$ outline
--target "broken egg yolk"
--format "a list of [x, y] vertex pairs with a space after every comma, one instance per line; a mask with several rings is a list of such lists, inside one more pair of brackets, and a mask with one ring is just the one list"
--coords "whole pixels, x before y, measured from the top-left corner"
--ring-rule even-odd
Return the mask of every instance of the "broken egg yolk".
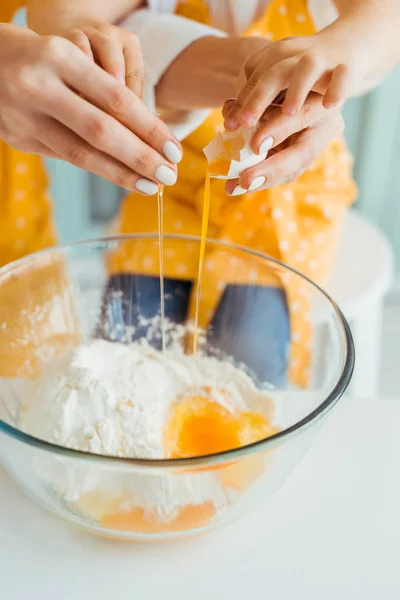
[[191, 396], [173, 406], [169, 421], [164, 431], [164, 442], [168, 458], [184, 458], [209, 455], [234, 449], [253, 443], [274, 434], [276, 431], [265, 417], [256, 413], [237, 411], [232, 412], [218, 403], [203, 396]]

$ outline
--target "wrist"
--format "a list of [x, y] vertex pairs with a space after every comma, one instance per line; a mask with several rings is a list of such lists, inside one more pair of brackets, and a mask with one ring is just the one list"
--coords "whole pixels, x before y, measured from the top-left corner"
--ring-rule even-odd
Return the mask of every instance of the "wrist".
[[400, 59], [400, 46], [398, 42], [398, 32], [396, 27], [388, 27], [386, 23], [379, 24], [379, 14], [373, 19], [366, 19], [362, 13], [354, 11], [341, 17], [326, 29], [321, 31], [319, 35], [329, 35], [332, 46], [341, 49], [340, 53], [345, 55], [341, 62], [350, 62], [356, 66], [360, 79], [364, 82], [375, 79], [379, 79], [395, 66]]

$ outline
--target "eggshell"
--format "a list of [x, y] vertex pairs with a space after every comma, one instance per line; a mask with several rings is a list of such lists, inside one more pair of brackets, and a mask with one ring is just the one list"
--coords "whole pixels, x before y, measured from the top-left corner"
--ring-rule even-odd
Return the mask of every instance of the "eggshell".
[[233, 132], [228, 132], [218, 133], [215, 137], [203, 150], [208, 162], [210, 176], [214, 178], [227, 180], [238, 178], [241, 172], [261, 162], [266, 159], [268, 153], [258, 154], [253, 153], [250, 147], [251, 140], [256, 131], [256, 128], [240, 128]]

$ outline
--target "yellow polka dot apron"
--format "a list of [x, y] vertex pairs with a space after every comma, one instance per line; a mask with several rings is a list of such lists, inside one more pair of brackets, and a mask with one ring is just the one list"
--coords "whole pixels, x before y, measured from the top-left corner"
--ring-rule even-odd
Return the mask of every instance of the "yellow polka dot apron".
[[[240, 197], [228, 197], [224, 191], [224, 181], [211, 180], [211, 199], [209, 237], [229, 241], [258, 250], [281, 260], [318, 282], [322, 282], [332, 266], [340, 226], [347, 207], [354, 201], [356, 190], [351, 175], [352, 160], [341, 138], [331, 143], [309, 170], [294, 183]], [[204, 123], [183, 142], [184, 156], [179, 166], [179, 179], [174, 187], [165, 189], [164, 196], [165, 209], [164, 228], [166, 233], [182, 233], [195, 236], [200, 234], [206, 164], [202, 149], [211, 140], [222, 123], [221, 112], [217, 110], [212, 112]], [[291, 333], [290, 379], [294, 384], [307, 386], [311, 355], [311, 327], [307, 318], [308, 309], [306, 296], [286, 281], [285, 287], [290, 315]], [[316, 31], [307, 9], [307, 0], [274, 0], [268, 6], [263, 16], [247, 34], [265, 36], [275, 41], [290, 36], [310, 35]], [[206, 259], [211, 268], [204, 271], [199, 320], [200, 327], [207, 327], [222, 295], [225, 285], [239, 282], [236, 268], [230, 273], [225, 260], [219, 268], [217, 252], [209, 251]], [[124, 200], [116, 226], [117, 231], [124, 233], [157, 231], [157, 200], [146, 199], [136, 194], [131, 194]], [[152, 275], [158, 274], [158, 250], [146, 248], [145, 261], [136, 251], [134, 256], [124, 252], [113, 256], [110, 265], [112, 273], [134, 272]], [[194, 280], [197, 276], [197, 262], [190, 264], [183, 275], [182, 258], [177, 250], [165, 256], [165, 276]], [[203, 0], [185, 0], [178, 5], [177, 14], [206, 23], [210, 22], [208, 10]], [[265, 273], [256, 274], [252, 271], [243, 275], [242, 282], [248, 284], [271, 285], [270, 277]]]
[[[40, 157], [19, 152], [9, 147], [4, 141], [0, 139], [0, 266], [37, 250], [53, 245], [56, 240], [52, 219], [50, 202], [47, 194], [48, 180]], [[9, 22], [22, 3], [18, 0], [1, 0], [0, 5], [0, 22]]]

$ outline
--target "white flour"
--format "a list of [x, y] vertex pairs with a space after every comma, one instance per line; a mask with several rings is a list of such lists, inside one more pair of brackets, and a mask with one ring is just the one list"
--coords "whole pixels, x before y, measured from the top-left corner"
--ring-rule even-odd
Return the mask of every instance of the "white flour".
[[[318, 403], [318, 398], [311, 394], [305, 398], [296, 392], [281, 397], [274, 390], [274, 407], [267, 394], [258, 390], [246, 374], [229, 362], [210, 357], [185, 355], [180, 349], [169, 350], [163, 355], [144, 344], [125, 345], [101, 341], [92, 341], [61, 357], [50, 361], [38, 379], [32, 382], [0, 378], [0, 401], [3, 416], [11, 423], [35, 436], [57, 444], [92, 452], [129, 457], [163, 458], [162, 431], [171, 403], [180, 398], [200, 393], [203, 386], [226, 390], [229, 395], [229, 403], [223, 394], [213, 393], [213, 399], [230, 409], [237, 408], [261, 413], [272, 421], [272, 411], [276, 412], [274, 422], [285, 428], [300, 419]], [[138, 507], [145, 510], [150, 519], [169, 521], [176, 517], [182, 507], [211, 502], [219, 516], [232, 503], [239, 493], [222, 483], [219, 470], [175, 471], [139, 467], [128, 463], [77, 460], [52, 453], [38, 453], [32, 465], [38, 478], [54, 500], [96, 526], [101, 516], [110, 512], [125, 512]]]
[[164, 458], [163, 430], [171, 403], [185, 397], [201, 393], [202, 386], [225, 390], [229, 395], [229, 400], [222, 394], [214, 393], [212, 399], [230, 409], [246, 410], [259, 393], [245, 374], [230, 363], [210, 357], [186, 355], [180, 350], [168, 350], [164, 356], [147, 345], [137, 344], [125, 345], [98, 340], [82, 345], [69, 354], [53, 360], [47, 365], [42, 374], [31, 386], [28, 403], [20, 413], [20, 423], [23, 430], [35, 436], [60, 445], [91, 452], [131, 458]]
[[[238, 409], [258, 411], [271, 419], [273, 402], [263, 393], [257, 390], [249, 377], [230, 362], [211, 357], [186, 355], [180, 349], [168, 350], [164, 355], [145, 344], [121, 344], [102, 341], [90, 341], [70, 353], [49, 362], [38, 379], [27, 384], [23, 397], [29, 400], [20, 410], [19, 425], [23, 430], [35, 436], [60, 445], [86, 451], [123, 457], [152, 458], [164, 458], [163, 429], [172, 403], [188, 396], [201, 394], [203, 385], [228, 392], [228, 396], [215, 391], [211, 398], [230, 410]], [[230, 505], [237, 491], [222, 485], [218, 471], [171, 472], [146, 470], [128, 464], [114, 468], [115, 463], [93, 463], [73, 461], [52, 455], [43, 455], [36, 460], [35, 469], [45, 486], [51, 488], [74, 512], [95, 521], [109, 511], [125, 512], [138, 507], [162, 521], [172, 520], [182, 507], [211, 502], [218, 512]]]

